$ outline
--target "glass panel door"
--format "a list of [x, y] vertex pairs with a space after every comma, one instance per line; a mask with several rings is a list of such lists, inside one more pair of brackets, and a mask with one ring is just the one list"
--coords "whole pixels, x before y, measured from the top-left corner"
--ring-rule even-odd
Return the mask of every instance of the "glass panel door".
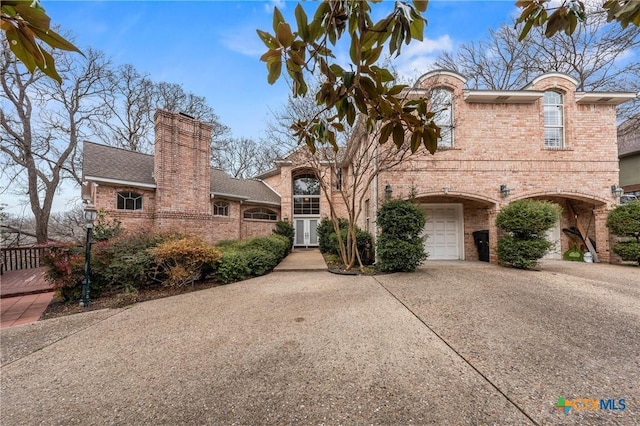
[[318, 245], [318, 238], [317, 234], [318, 220], [316, 219], [310, 219], [309, 222], [309, 233], [310, 237], [309, 241], [309, 245], [314, 245], [312, 246]]

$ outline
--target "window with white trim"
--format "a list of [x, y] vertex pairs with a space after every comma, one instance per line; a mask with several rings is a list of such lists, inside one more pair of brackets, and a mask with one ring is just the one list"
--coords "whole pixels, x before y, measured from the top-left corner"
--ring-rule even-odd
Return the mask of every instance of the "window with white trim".
[[312, 174], [304, 174], [295, 177], [293, 181], [293, 205], [294, 215], [320, 215], [320, 183], [316, 176]]
[[214, 202], [213, 208], [213, 212], [214, 216], [229, 216], [229, 212], [230, 206], [228, 202], [222, 201], [216, 201], [218, 202]]
[[142, 210], [142, 195], [134, 192], [119, 192], [117, 195], [117, 210]]
[[243, 217], [246, 219], [260, 220], [277, 221], [278, 217], [277, 213], [269, 209], [263, 208], [252, 208], [254, 209], [249, 209], [244, 212]]
[[435, 113], [433, 120], [441, 129], [441, 137], [438, 141], [438, 147], [450, 148], [454, 145], [453, 132], [453, 93], [450, 89], [444, 88], [437, 88], [432, 91], [431, 98], [431, 110]]
[[562, 148], [564, 145], [564, 125], [563, 102], [563, 97], [561, 93], [554, 91], [546, 91], [543, 98], [544, 110], [544, 143], [546, 148]]

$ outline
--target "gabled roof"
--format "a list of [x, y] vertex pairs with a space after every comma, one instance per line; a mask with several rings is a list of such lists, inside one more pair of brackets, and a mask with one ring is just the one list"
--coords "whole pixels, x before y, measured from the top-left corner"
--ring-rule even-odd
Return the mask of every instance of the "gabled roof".
[[[156, 184], [153, 176], [154, 170], [154, 156], [85, 141], [83, 148], [83, 180], [87, 180], [118, 185], [126, 185], [145, 188], [155, 188]], [[220, 197], [240, 200], [253, 203], [279, 205], [280, 201], [279, 195], [263, 182], [256, 180], [235, 179], [227, 175], [224, 171], [212, 168], [211, 172], [210, 189], [211, 195]]]
[[115, 184], [125, 184], [129, 183], [144, 187], [155, 187], [155, 181], [153, 176], [154, 168], [154, 159], [152, 155], [132, 151], [103, 145], [85, 141], [83, 145], [83, 159], [82, 172], [83, 180], [96, 180], [100, 179]]

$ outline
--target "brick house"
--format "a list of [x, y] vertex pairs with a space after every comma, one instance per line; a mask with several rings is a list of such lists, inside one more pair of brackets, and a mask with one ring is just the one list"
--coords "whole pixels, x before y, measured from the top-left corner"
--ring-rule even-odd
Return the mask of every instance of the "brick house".
[[[386, 198], [414, 198], [428, 214], [424, 244], [432, 259], [480, 259], [473, 234], [489, 240], [489, 258], [495, 262], [493, 246], [498, 237], [494, 219], [502, 207], [514, 200], [527, 198], [548, 200], [558, 203], [563, 209], [562, 218], [548, 236], [559, 243], [549, 257], [557, 258], [574, 243], [584, 248], [592, 241], [599, 261], [610, 262], [609, 234], [605, 224], [607, 212], [620, 202], [612, 192], [612, 185], [619, 185], [615, 106], [635, 97], [634, 93], [601, 93], [576, 91], [577, 82], [567, 75], [556, 73], [544, 74], [519, 91], [467, 90], [464, 76], [448, 71], [435, 71], [423, 75], [410, 90], [410, 96], [428, 97], [432, 102], [443, 136], [435, 155], [420, 151], [388, 169], [380, 168], [363, 200], [359, 226], [376, 234], [375, 211]], [[159, 110], [156, 116], [155, 156], [145, 155], [89, 143], [85, 144], [83, 175], [91, 183], [91, 198], [98, 208], [104, 208], [125, 225], [163, 230], [174, 229], [195, 232], [212, 242], [269, 233], [276, 220], [286, 220], [294, 224], [296, 246], [313, 246], [317, 244], [315, 228], [321, 218], [330, 214], [327, 198], [331, 198], [339, 216], [345, 216], [337, 189], [343, 180], [349, 179], [353, 161], [345, 154], [338, 172], [321, 161], [312, 164], [300, 149], [275, 163], [275, 168], [253, 180], [237, 180], [209, 167], [209, 126], [179, 114]], [[345, 153], [382, 158], [381, 151], [396, 149], [392, 143], [371, 148], [371, 152], [358, 152], [359, 145], [377, 136], [356, 131]], [[324, 186], [316, 178], [322, 174]], [[577, 236], [581, 232], [588, 243]]]
[[154, 156], [88, 142], [84, 142], [83, 157], [83, 181], [88, 182], [83, 198], [88, 199], [99, 209], [105, 209], [110, 216], [121, 221], [125, 228], [161, 231], [174, 231], [198, 235], [212, 243], [228, 239], [243, 239], [270, 233], [280, 216], [280, 196], [263, 182], [255, 180], [244, 180], [231, 178], [224, 172], [210, 167], [211, 146], [211, 127], [185, 115], [158, 110], [155, 116], [155, 133]]

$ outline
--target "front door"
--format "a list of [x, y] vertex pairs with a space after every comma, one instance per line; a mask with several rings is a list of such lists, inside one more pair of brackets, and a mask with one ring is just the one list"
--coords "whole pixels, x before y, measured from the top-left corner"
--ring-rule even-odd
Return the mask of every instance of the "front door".
[[318, 244], [317, 230], [319, 219], [317, 218], [295, 218], [295, 246], [303, 246], [307, 247], [312, 246], [317, 246]]

